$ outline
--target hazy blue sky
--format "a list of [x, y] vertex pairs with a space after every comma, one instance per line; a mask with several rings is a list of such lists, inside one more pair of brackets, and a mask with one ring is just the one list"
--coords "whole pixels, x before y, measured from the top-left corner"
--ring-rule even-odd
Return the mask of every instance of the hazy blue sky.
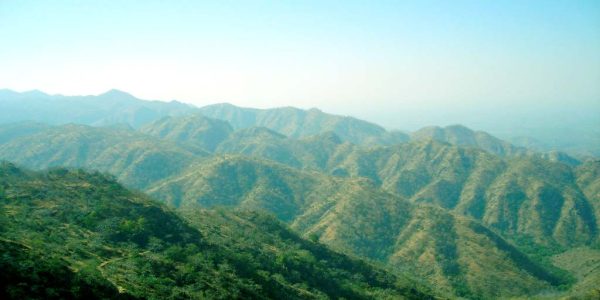
[[413, 126], [464, 120], [469, 125], [468, 114], [489, 115], [508, 109], [534, 110], [540, 106], [560, 111], [563, 104], [600, 111], [600, 1], [210, 1], [34, 1], [0, 0], [0, 88], [9, 88], [20, 91], [34, 89], [63, 94], [97, 94], [112, 88], [122, 89], [142, 98], [167, 100], [175, 99], [199, 105], [222, 102], [255, 107], [292, 106], [321, 108], [326, 111], [364, 117], [392, 127]]

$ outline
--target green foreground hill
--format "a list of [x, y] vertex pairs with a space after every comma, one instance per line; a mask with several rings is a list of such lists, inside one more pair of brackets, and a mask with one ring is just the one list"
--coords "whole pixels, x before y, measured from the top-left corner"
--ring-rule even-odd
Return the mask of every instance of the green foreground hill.
[[256, 213], [194, 211], [185, 218], [140, 194], [129, 191], [105, 175], [74, 170], [58, 169], [41, 172], [28, 171], [3, 162], [0, 166], [0, 244], [2, 272], [2, 299], [43, 298], [85, 298], [216, 299], [249, 298], [310, 299], [344, 298], [349, 299], [391, 299], [408, 298], [421, 299], [430, 297], [417, 289], [418, 285], [360, 261], [334, 252], [319, 244], [302, 239], [274, 218]]

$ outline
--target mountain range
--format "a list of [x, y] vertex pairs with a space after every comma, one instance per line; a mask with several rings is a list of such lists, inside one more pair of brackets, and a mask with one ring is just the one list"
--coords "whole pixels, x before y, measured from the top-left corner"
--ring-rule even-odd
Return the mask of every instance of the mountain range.
[[[128, 93], [114, 89], [100, 95], [76, 96], [51, 95], [35, 90], [21, 93], [6, 89], [0, 89], [0, 124], [13, 123], [23, 121], [34, 121], [56, 125], [71, 123], [96, 126], [129, 126], [137, 129], [165, 117], [173, 117], [196, 113], [215, 119], [227, 121], [234, 130], [252, 127], [265, 127], [292, 138], [304, 137], [327, 132], [334, 132], [345, 141], [360, 145], [392, 145], [413, 139], [432, 138], [462, 145], [476, 145], [496, 154], [509, 154], [523, 151], [524, 146], [539, 152], [550, 152], [556, 158], [563, 156], [562, 151], [582, 159], [600, 156], [600, 150], [597, 135], [591, 134], [588, 128], [578, 137], [571, 133], [559, 135], [570, 140], [563, 142], [557, 140], [557, 136], [549, 137], [543, 134], [543, 142], [536, 140], [536, 136], [523, 136], [511, 139], [517, 147], [481, 131], [474, 132], [463, 126], [453, 125], [441, 128], [435, 126], [425, 127], [412, 133], [399, 130], [388, 130], [376, 124], [351, 117], [328, 114], [315, 108], [304, 110], [292, 107], [265, 109], [245, 108], [226, 103], [216, 104], [198, 107], [173, 100], [169, 102], [141, 100]], [[578, 138], [578, 147], [572, 140]]]
[[50, 124], [74, 123], [99, 126], [124, 123], [136, 128], [165, 116], [185, 114], [196, 109], [189, 105], [175, 101], [166, 103], [161, 101], [143, 101], [127, 93], [117, 90], [111, 90], [96, 96], [72, 96], [50, 95], [37, 90], [21, 93], [3, 89], [0, 93], [0, 122], [4, 123], [33, 120]]
[[[23, 105], [42, 95], [21, 95], [23, 101], [3, 101], [3, 94], [18, 97], [4, 90], [0, 95], [0, 105], [20, 107], [0, 123], [0, 159], [40, 171], [28, 171], [7, 162], [3, 166], [3, 227], [2, 240], [7, 254], [16, 259], [44, 260], [46, 256], [56, 258], [56, 271], [65, 273], [79, 266], [92, 266], [87, 280], [74, 276], [67, 285], [95, 282], [100, 286], [84, 287], [126, 297], [166, 297], [175, 291], [200, 297], [333, 298], [460, 297], [479, 299], [512, 297], [591, 298], [600, 294], [600, 260], [600, 161], [593, 157], [574, 157], [558, 151], [540, 152], [506, 142], [482, 131], [474, 131], [463, 126], [427, 127], [412, 133], [390, 131], [366, 121], [297, 108], [253, 109], [224, 104], [196, 108], [178, 103], [145, 102], [119, 91], [73, 100], [62, 119], [35, 117], [39, 107]], [[213, 279], [178, 280], [192, 264], [194, 253], [205, 253], [205, 274], [216, 274]], [[158, 239], [164, 246], [197, 247], [177, 262], [164, 251], [145, 244]], [[76, 228], [50, 242], [35, 234], [35, 228]], [[186, 237], [168, 241], [149, 218], [171, 220], [164, 224], [181, 224], [168, 235]], [[121, 233], [122, 226], [137, 233], [114, 241], [100, 235]], [[67, 248], [64, 241], [81, 242], [89, 237], [98, 246]], [[121, 211], [136, 203], [165, 212], [163, 216], [137, 209]], [[88, 228], [77, 215], [100, 214]], [[153, 110], [147, 119], [122, 112]], [[63, 96], [48, 96], [48, 103], [66, 101]], [[227, 294], [226, 282], [236, 282], [230, 287], [239, 294]], [[5, 262], [15, 273], [24, 272], [19, 266]], [[93, 213], [100, 204], [116, 208]], [[190, 286], [194, 280], [208, 280], [204, 286]], [[112, 103], [109, 109], [95, 107], [97, 103]], [[145, 233], [144, 243], [139, 243], [137, 230]], [[153, 281], [158, 290], [144, 291]], [[60, 210], [69, 216], [55, 221]], [[23, 216], [36, 212], [37, 216], [30, 220]], [[156, 261], [161, 263], [159, 270], [150, 265]], [[226, 270], [220, 270], [223, 261], [228, 261]], [[252, 263], [252, 267], [239, 262], [245, 259]], [[95, 118], [80, 118], [79, 112]], [[68, 251], [73, 259], [63, 259]], [[98, 252], [111, 247], [113, 252]], [[33, 248], [32, 238], [39, 240]]]

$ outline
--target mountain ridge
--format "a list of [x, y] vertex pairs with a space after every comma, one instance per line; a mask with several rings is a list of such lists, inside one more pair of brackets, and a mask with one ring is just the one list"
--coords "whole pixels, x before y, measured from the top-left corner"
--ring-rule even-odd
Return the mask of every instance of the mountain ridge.
[[[362, 145], [389, 145], [401, 143], [417, 138], [422, 138], [424, 131], [434, 129], [450, 131], [454, 126], [441, 127], [435, 126], [424, 127], [410, 134], [402, 131], [386, 129], [372, 122], [362, 120], [354, 117], [325, 113], [316, 108], [305, 110], [289, 106], [263, 109], [241, 107], [228, 103], [219, 103], [198, 107], [173, 100], [169, 102], [156, 100], [152, 101], [139, 99], [124, 91], [113, 89], [98, 95], [73, 96], [51, 95], [42, 92], [22, 93], [4, 89], [0, 96], [0, 123], [8, 123], [22, 121], [34, 121], [52, 124], [62, 124], [71, 122], [96, 126], [106, 126], [118, 123], [127, 123], [134, 128], [138, 128], [168, 116], [179, 116], [199, 112], [216, 119], [226, 120], [236, 129], [258, 126], [264, 126], [290, 137], [295, 138], [318, 134], [328, 131], [333, 131], [346, 141]], [[520, 148], [481, 131], [474, 131], [481, 143], [480, 147], [497, 154], [518, 154], [524, 151]], [[557, 159], [572, 164], [579, 164], [578, 160], [564, 155], [544, 154], [553, 159]], [[559, 151], [561, 148], [544, 148], [543, 152]], [[590, 155], [579, 155], [578, 159], [585, 159]], [[464, 145], [466, 141], [459, 141], [453, 144]], [[22, 107], [23, 100], [28, 103], [27, 108]], [[590, 149], [588, 153], [594, 153], [595, 149]], [[52, 104], [47, 103], [50, 99]]]
[[[130, 106], [135, 116], [140, 110], [150, 112], [137, 127], [131, 126], [132, 119], [123, 117], [123, 105], [135, 97], [119, 91], [109, 91], [104, 106], [119, 112], [103, 119], [105, 123], [82, 125], [80, 119], [57, 125], [26, 121], [0, 125], [0, 157], [34, 169], [65, 167], [97, 170], [111, 174], [121, 183], [149, 194], [182, 213], [194, 223], [215, 233], [214, 241], [233, 243], [217, 237], [220, 232], [196, 219], [194, 213], [212, 219], [225, 228], [240, 228], [259, 220], [278, 233], [287, 226], [310, 241], [324, 243], [336, 251], [367, 259], [401, 277], [407, 275], [436, 288], [444, 294], [470, 298], [532, 297], [541, 293], [557, 295], [584, 294], [597, 282], [594, 271], [579, 272], [577, 265], [594, 262], [595, 250], [600, 244], [600, 165], [593, 159], [579, 160], [560, 152], [541, 153], [518, 147], [486, 133], [458, 125], [425, 128], [412, 134], [393, 132], [354, 118], [327, 114], [317, 109], [303, 110], [291, 107], [272, 109], [249, 109], [221, 104], [224, 116], [247, 127], [237, 129], [226, 120], [208, 117], [199, 108], [177, 114], [150, 107]], [[28, 172], [6, 167], [3, 172], [28, 179]], [[265, 213], [273, 215], [273, 222], [252, 215]], [[260, 247], [260, 243], [242, 249], [263, 257], [251, 248]], [[586, 256], [573, 263], [566, 261], [578, 254]], [[269, 234], [247, 233], [272, 241]], [[63, 173], [68, 171], [47, 171], [55, 177]], [[279, 258], [297, 264], [296, 257]], [[223, 216], [207, 212], [223, 209]], [[8, 255], [28, 259], [15, 254], [16, 246]], [[31, 253], [31, 259], [37, 259], [39, 253]], [[0, 225], [6, 224], [6, 218], [0, 218]], [[316, 290], [305, 295], [319, 295]]]

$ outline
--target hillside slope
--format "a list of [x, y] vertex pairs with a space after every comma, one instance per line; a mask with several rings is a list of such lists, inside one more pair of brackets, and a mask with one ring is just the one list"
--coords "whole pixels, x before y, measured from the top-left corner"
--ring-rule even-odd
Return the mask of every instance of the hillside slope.
[[516, 146], [508, 142], [495, 137], [488, 133], [483, 131], [475, 131], [461, 125], [453, 125], [444, 127], [433, 126], [425, 127], [412, 133], [411, 138], [412, 141], [420, 141], [433, 140], [458, 146], [480, 149], [493, 154], [504, 157], [510, 156], [514, 157], [529, 156], [566, 164], [570, 166], [576, 166], [582, 163], [581, 161], [563, 152], [553, 150], [545, 151]]
[[523, 237], [532, 242], [547, 245], [557, 244], [565, 246], [588, 244], [598, 236], [597, 218], [592, 209], [593, 205], [577, 184], [574, 169], [567, 165], [527, 156], [504, 159], [481, 150], [470, 148], [462, 148], [429, 140], [418, 142], [413, 142], [391, 147], [382, 147], [374, 149], [357, 149], [337, 165], [335, 169], [352, 177], [367, 177], [385, 190], [407, 198], [416, 203], [429, 203], [480, 220], [485, 224], [512, 237]]
[[304, 169], [320, 171], [325, 171], [338, 159], [344, 157], [348, 153], [354, 150], [357, 147], [348, 142], [343, 142], [339, 136], [332, 132], [327, 132], [317, 135], [296, 139], [288, 138], [276, 132], [264, 127], [251, 127], [236, 131], [216, 149], [217, 153], [237, 154], [270, 160], [285, 164], [300, 169]]
[[379, 190], [369, 180], [333, 177], [313, 172], [304, 172], [281, 164], [238, 156], [227, 155], [200, 161], [181, 174], [160, 182], [147, 190], [151, 195], [183, 208], [199, 205], [205, 207], [225, 206], [254, 210], [265, 210], [290, 223], [293, 228], [336, 249], [384, 263], [397, 273], [416, 274], [437, 288], [449, 293], [473, 297], [487, 297], [529, 295], [567, 283], [567, 279], [546, 269], [530, 259], [516, 248], [488, 229], [463, 217], [455, 216], [439, 208], [415, 205], [395, 195]]
[[453, 125], [444, 127], [435, 126], [425, 127], [412, 133], [411, 135], [411, 139], [416, 141], [432, 139], [438, 141], [460, 146], [472, 147], [481, 149], [494, 154], [502, 156], [523, 154], [528, 151], [524, 148], [517, 147], [507, 142], [499, 139], [483, 131], [474, 131], [462, 125]]
[[591, 202], [596, 212], [596, 216], [600, 216], [600, 161], [596, 160], [592, 160], [587, 162], [580, 166], [576, 169], [577, 183], [588, 198]]
[[574, 248], [560, 254], [553, 256], [552, 261], [553, 259], [554, 264], [562, 268], [571, 272], [577, 278], [577, 283], [571, 288], [570, 293], [575, 299], [598, 299], [600, 296], [600, 250], [583, 247], [581, 248]]
[[139, 131], [152, 136], [176, 142], [176, 143], [186, 145], [192, 145], [206, 150], [212, 152], [224, 140], [230, 135], [233, 130], [231, 126], [225, 121], [208, 118], [198, 114], [189, 114], [191, 115], [176, 117], [166, 117], [147, 125], [143, 126]]
[[333, 132], [300, 139], [289, 139], [264, 129], [250, 128], [235, 133], [218, 148], [218, 152], [236, 153], [279, 162], [298, 169], [314, 170], [341, 177], [368, 178], [383, 189], [406, 198], [415, 203], [429, 203], [478, 220], [517, 241], [555, 249], [592, 243], [598, 236], [598, 200], [596, 188], [599, 177], [592, 162], [576, 169], [562, 162], [555, 162], [529, 155], [501, 157], [474, 147], [460, 147], [428, 139], [394, 146], [369, 148], [361, 148], [348, 143], [342, 143]]
[[409, 140], [408, 135], [400, 132], [389, 132], [377, 125], [351, 117], [333, 115], [325, 113], [317, 109], [303, 110], [291, 107], [287, 107], [268, 109], [262, 109], [244, 108], [225, 103], [206, 106], [200, 108], [200, 112], [209, 117], [228, 121], [236, 130], [256, 126], [265, 127], [290, 137], [296, 138], [318, 134], [331, 131], [337, 134], [342, 140], [364, 145], [385, 144], [395, 144]]
[[192, 152], [177, 146], [173, 143], [160, 140], [128, 130], [92, 127], [83, 125], [68, 124], [60, 126], [49, 127], [32, 134], [13, 139], [0, 145], [0, 159], [12, 161], [31, 168], [40, 169], [59, 166], [68, 167], [79, 167], [97, 170], [113, 174], [123, 183], [136, 188], [142, 188], [155, 181], [180, 172], [195, 158], [207, 155], [205, 151], [198, 149]]
[[[0, 249], [2, 256], [3, 275], [12, 280], [2, 282], [3, 299], [34, 298], [83, 297], [89, 293], [96, 297], [149, 298], [155, 299], [186, 298], [230, 299], [234, 298], [273, 299], [320, 299], [325, 298], [380, 299], [429, 298], [408, 281], [399, 281], [392, 275], [364, 263], [333, 252], [320, 245], [302, 239], [275, 220], [255, 214], [244, 219], [226, 212], [219, 215], [195, 214], [193, 225], [172, 211], [140, 194], [130, 192], [111, 179], [100, 174], [60, 169], [37, 173], [20, 169], [11, 164], [1, 163], [0, 168]], [[246, 241], [230, 236], [228, 230], [243, 229], [247, 236]], [[252, 245], [263, 245], [265, 251], [258, 251]], [[222, 223], [224, 228], [214, 227], [217, 221]], [[43, 283], [35, 274], [43, 276]]]

